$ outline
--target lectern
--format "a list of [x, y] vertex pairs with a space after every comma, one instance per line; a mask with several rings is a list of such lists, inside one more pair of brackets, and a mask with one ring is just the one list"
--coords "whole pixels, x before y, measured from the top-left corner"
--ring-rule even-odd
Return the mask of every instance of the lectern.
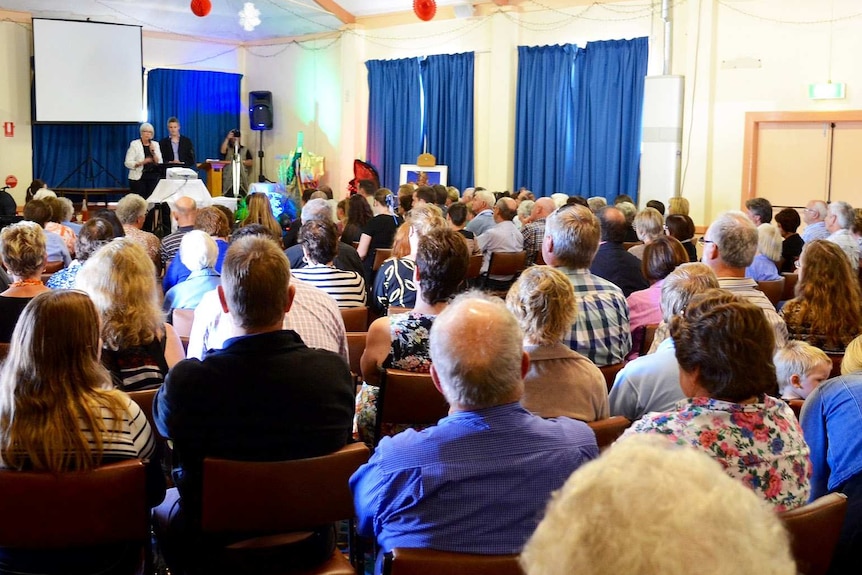
[[207, 178], [207, 189], [212, 197], [222, 196], [222, 170], [229, 162], [217, 159], [208, 159], [204, 162], [197, 165], [198, 170], [205, 170]]

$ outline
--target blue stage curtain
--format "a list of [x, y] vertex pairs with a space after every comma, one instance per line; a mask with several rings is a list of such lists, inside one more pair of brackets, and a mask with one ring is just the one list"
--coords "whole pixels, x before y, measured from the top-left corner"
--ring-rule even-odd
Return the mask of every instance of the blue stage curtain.
[[[201, 162], [208, 158], [218, 158], [220, 146], [229, 130], [240, 128], [240, 116], [243, 111], [240, 92], [242, 75], [231, 73], [168, 69], [154, 69], [149, 71], [147, 83], [148, 107], [148, 118], [155, 128], [157, 141], [168, 136], [167, 119], [175, 115], [180, 123], [182, 134], [190, 138], [194, 145], [196, 161]], [[254, 132], [242, 133], [242, 143], [251, 150], [258, 147], [258, 135]]]
[[420, 64], [417, 58], [391, 60], [370, 60], [366, 62], [368, 72], [369, 100], [366, 159], [378, 170], [382, 186], [397, 190], [401, 164], [415, 164], [417, 157], [422, 151], [422, 126], [420, 92]]
[[437, 164], [448, 166], [448, 183], [462, 190], [474, 184], [474, 52], [459, 54], [430, 56], [422, 61], [422, 75], [425, 115], [425, 130], [427, 141], [427, 150], [436, 157]]
[[629, 40], [591, 42], [577, 54], [575, 61], [577, 130], [576, 137], [575, 171], [578, 181], [571, 192], [585, 196], [603, 196], [610, 202], [619, 194], [628, 194], [637, 201], [644, 86], [648, 56], [648, 39], [643, 37]]
[[575, 181], [573, 158], [575, 154], [574, 65], [577, 48], [573, 43], [564, 45], [532, 47], [519, 46], [516, 107], [514, 188], [527, 187], [537, 196], [549, 196], [555, 192], [572, 193]]

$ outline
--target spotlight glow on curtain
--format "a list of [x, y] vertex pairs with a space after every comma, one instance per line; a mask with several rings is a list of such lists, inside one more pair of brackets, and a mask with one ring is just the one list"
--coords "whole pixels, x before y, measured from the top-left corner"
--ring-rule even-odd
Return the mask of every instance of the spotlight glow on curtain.
[[429, 56], [422, 61], [422, 80], [424, 92], [425, 128], [428, 151], [435, 155], [437, 164], [448, 166], [449, 184], [461, 190], [474, 184], [474, 131], [473, 127], [474, 113], [474, 53]]
[[637, 193], [644, 78], [646, 74], [648, 51], [648, 38], [591, 42], [582, 50], [571, 44], [562, 46], [519, 47], [518, 80], [516, 114], [515, 189], [525, 185], [538, 196], [548, 196], [556, 192], [588, 196], [602, 196], [611, 201], [619, 194], [628, 194], [637, 199]]
[[376, 168], [380, 176], [382, 186], [397, 190], [399, 184], [400, 164], [413, 164], [422, 150], [422, 126], [420, 92], [420, 64], [417, 58], [391, 60], [370, 60], [366, 62], [368, 73], [369, 98], [366, 160]]

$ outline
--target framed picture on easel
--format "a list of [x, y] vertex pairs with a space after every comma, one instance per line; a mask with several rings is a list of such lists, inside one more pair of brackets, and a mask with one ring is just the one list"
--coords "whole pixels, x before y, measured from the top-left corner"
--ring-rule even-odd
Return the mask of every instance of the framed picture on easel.
[[414, 164], [400, 164], [400, 172], [399, 185], [409, 183], [413, 183], [417, 185], [431, 185], [440, 184], [446, 186], [448, 181], [448, 166], [443, 165], [427, 166], [421, 166]]

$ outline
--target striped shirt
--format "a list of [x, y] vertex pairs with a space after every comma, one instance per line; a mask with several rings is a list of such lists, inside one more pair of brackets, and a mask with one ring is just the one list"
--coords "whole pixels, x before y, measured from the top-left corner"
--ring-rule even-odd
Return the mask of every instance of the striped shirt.
[[776, 311], [774, 306], [764, 293], [758, 289], [756, 281], [750, 278], [718, 277], [719, 287], [729, 291], [744, 301], [755, 304], [762, 309], [769, 324], [775, 332], [775, 349], [782, 347], [789, 338], [786, 323]]
[[195, 226], [179, 226], [176, 231], [166, 236], [161, 240], [160, 251], [160, 257], [163, 268], [167, 268], [168, 264], [175, 256], [178, 253], [183, 236], [189, 231], [193, 230]]
[[324, 264], [313, 264], [302, 268], [292, 270], [291, 274], [295, 277], [307, 282], [324, 291], [337, 302], [339, 309], [365, 307], [365, 283], [363, 277], [354, 271], [343, 270]]
[[[117, 432], [114, 433], [115, 421], [106, 407], [101, 410], [106, 431], [102, 437], [102, 459], [108, 461], [124, 460], [137, 458], [146, 461], [151, 458], [155, 450], [155, 440], [145, 415], [139, 406], [131, 398], [125, 397], [127, 405]], [[82, 431], [88, 439], [92, 449], [96, 447], [91, 430], [85, 427], [85, 423], [81, 421]]]

